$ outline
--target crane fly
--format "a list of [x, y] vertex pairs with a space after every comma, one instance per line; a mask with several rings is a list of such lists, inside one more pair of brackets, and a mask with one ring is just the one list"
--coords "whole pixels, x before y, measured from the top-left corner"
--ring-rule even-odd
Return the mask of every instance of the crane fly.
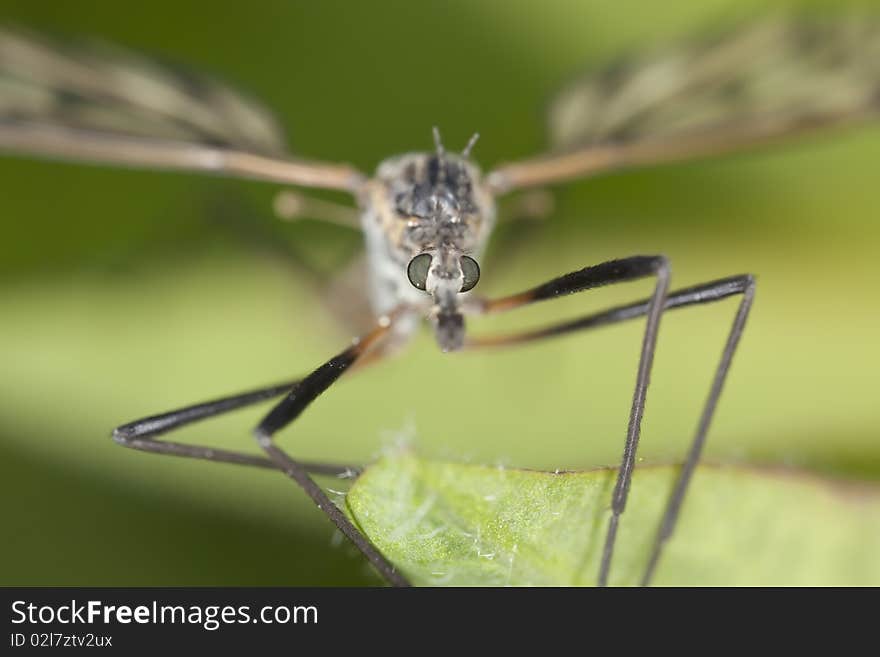
[[[507, 194], [588, 178], [607, 171], [721, 154], [871, 117], [880, 109], [880, 30], [876, 21], [853, 17], [809, 21], [796, 17], [779, 17], [624, 60], [564, 85], [549, 105], [550, 148], [544, 155], [494, 167], [484, 174], [473, 157], [477, 134], [458, 152], [448, 149], [435, 127], [432, 148], [386, 158], [371, 176], [345, 164], [302, 159], [289, 154], [278, 121], [259, 104], [213, 79], [178, 71], [135, 54], [103, 46], [71, 46], [14, 29], [0, 29], [0, 148], [8, 153], [134, 167], [202, 172], [299, 187], [344, 191], [352, 196], [365, 242], [368, 273], [362, 292], [372, 309], [372, 327], [314, 371], [296, 379], [146, 417], [117, 427], [112, 436], [122, 445], [143, 451], [280, 470], [296, 482], [391, 585], [409, 584], [312, 479], [312, 475], [345, 473], [347, 466], [300, 461], [278, 445], [275, 436], [348, 371], [376, 363], [404, 346], [424, 320], [430, 324], [441, 351], [473, 350], [537, 341], [645, 317], [635, 386], [597, 580], [601, 586], [608, 582], [619, 520], [627, 502], [659, 327], [664, 311], [740, 298], [679, 477], [667, 502], [641, 582], [648, 585], [677, 520], [753, 300], [756, 279], [747, 273], [670, 291], [670, 265], [663, 255], [636, 255], [588, 266], [502, 298], [479, 297], [480, 259], [496, 223], [498, 199]], [[523, 333], [469, 336], [465, 321], [600, 287], [645, 278], [654, 280], [653, 293], [645, 299]], [[162, 437], [176, 429], [210, 417], [280, 397], [254, 431], [261, 455], [169, 441]], [[338, 220], [351, 213], [326, 202], [282, 193], [276, 206], [280, 213]]]

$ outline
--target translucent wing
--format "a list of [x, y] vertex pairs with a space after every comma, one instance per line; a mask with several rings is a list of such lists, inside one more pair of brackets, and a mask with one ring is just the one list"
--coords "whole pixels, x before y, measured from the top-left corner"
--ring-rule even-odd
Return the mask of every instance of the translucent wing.
[[557, 94], [549, 106], [550, 155], [498, 167], [490, 176], [489, 182], [499, 193], [513, 189], [586, 177], [612, 169], [704, 156], [757, 145], [819, 128], [867, 118], [880, 110], [880, 21], [859, 17], [818, 20], [776, 17], [703, 42], [671, 48], [626, 61], [590, 76], [575, 80]]
[[309, 186], [354, 190], [363, 176], [348, 166], [294, 159], [286, 154], [285, 137], [274, 117], [259, 104], [213, 79], [184, 72], [135, 54], [105, 45], [73, 46], [58, 43], [18, 30], [0, 28], [0, 148], [25, 154], [144, 167], [195, 170]]

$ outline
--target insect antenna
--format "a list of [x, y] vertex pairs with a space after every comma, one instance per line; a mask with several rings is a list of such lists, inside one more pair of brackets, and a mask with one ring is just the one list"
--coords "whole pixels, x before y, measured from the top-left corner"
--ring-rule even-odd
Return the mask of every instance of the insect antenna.
[[438, 162], [438, 169], [437, 182], [445, 182], [446, 178], [446, 164], [445, 151], [438, 126], [432, 128]]
[[461, 153], [462, 157], [466, 159], [470, 157], [471, 152], [474, 146], [480, 137], [479, 133], [474, 133], [467, 143], [465, 147]]

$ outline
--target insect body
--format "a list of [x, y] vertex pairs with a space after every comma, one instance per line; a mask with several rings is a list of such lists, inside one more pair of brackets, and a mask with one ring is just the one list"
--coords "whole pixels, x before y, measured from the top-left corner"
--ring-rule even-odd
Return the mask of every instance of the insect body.
[[367, 250], [371, 305], [377, 316], [383, 316], [402, 306], [410, 309], [408, 318], [400, 320], [395, 339], [403, 340], [418, 326], [418, 311], [429, 311], [439, 346], [445, 351], [462, 348], [464, 338], [463, 306], [468, 292], [476, 286], [480, 275], [478, 259], [484, 250], [495, 220], [495, 199], [482, 182], [478, 168], [467, 159], [473, 140], [461, 157], [446, 153], [435, 128], [436, 153], [414, 153], [392, 158], [380, 164], [375, 179], [368, 183], [363, 196], [362, 222]]
[[[527, 290], [496, 299], [474, 296], [480, 273], [479, 261], [496, 221], [496, 199], [509, 192], [584, 178], [609, 170], [715, 154], [870, 117], [880, 111], [880, 27], [872, 20], [853, 17], [816, 23], [788, 19], [765, 21], [701, 43], [680, 45], [572, 82], [550, 104], [550, 124], [555, 149], [531, 159], [497, 166], [484, 176], [471, 158], [475, 136], [458, 155], [446, 151], [435, 129], [435, 151], [402, 155], [383, 160], [372, 179], [348, 165], [299, 159], [288, 154], [277, 121], [259, 105], [215, 81], [185, 76], [130, 53], [67, 47], [17, 32], [0, 30], [0, 148], [12, 153], [145, 167], [188, 170], [349, 192], [358, 204], [367, 253], [368, 281], [363, 290], [372, 308], [374, 327], [309, 374], [282, 383], [149, 416], [117, 427], [112, 434], [117, 443], [143, 451], [276, 469], [295, 481], [391, 584], [408, 583], [314, 482], [310, 474], [350, 472], [347, 466], [299, 461], [277, 445], [274, 437], [352, 367], [376, 361], [404, 343], [425, 317], [430, 321], [442, 351], [521, 344], [645, 317], [635, 386], [597, 581], [607, 583], [620, 519], [627, 502], [661, 318], [665, 311], [740, 297], [737, 309], [680, 475], [667, 505], [641, 582], [649, 583], [677, 520], [754, 298], [755, 282], [751, 274], [736, 275], [671, 291], [669, 262], [661, 254], [624, 257], [558, 276]], [[528, 332], [502, 335], [471, 335], [464, 318], [509, 311], [533, 303], [643, 278], [654, 279], [654, 291], [648, 298]], [[263, 456], [167, 440], [164, 435], [184, 425], [273, 398], [281, 398], [253, 431]]]

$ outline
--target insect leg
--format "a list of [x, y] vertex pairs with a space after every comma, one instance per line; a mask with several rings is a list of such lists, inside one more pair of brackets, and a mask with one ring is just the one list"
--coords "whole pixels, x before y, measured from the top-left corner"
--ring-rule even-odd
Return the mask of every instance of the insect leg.
[[277, 432], [295, 420], [312, 402], [389, 333], [393, 321], [386, 318], [370, 332], [307, 376], [297, 385], [267, 414], [253, 432], [259, 445], [273, 462], [289, 477], [298, 483], [314, 502], [330, 519], [343, 534], [348, 537], [389, 583], [396, 586], [409, 586], [408, 581], [398, 572], [310, 477], [304, 464], [297, 461], [276, 445], [274, 437]]
[[660, 318], [665, 302], [668, 288], [669, 268], [666, 258], [662, 256], [635, 256], [623, 259], [611, 261], [577, 271], [557, 278], [525, 292], [484, 303], [483, 312], [494, 312], [511, 309], [533, 302], [578, 292], [597, 287], [652, 276], [656, 277], [655, 290], [647, 306], [646, 313], [648, 317], [642, 343], [636, 380], [623, 455], [612, 499], [612, 513], [609, 522], [598, 581], [600, 586], [606, 585], [620, 517], [625, 508], [634, 466], [651, 367], [653, 362]]
[[539, 222], [548, 220], [553, 214], [556, 203], [553, 193], [543, 188], [527, 189], [520, 193], [499, 200], [499, 215], [502, 222]]
[[[641, 583], [645, 586], [649, 584], [666, 542], [672, 535], [695, 467], [698, 461], [736, 349], [743, 331], [754, 298], [755, 282], [753, 275], [743, 274], [669, 292], [664, 303], [664, 311], [715, 302], [736, 295], [743, 296], [737, 311], [700, 418], [696, 433], [689, 448], [684, 464], [664, 512]], [[649, 313], [653, 297], [633, 303], [616, 307], [569, 321], [522, 333], [471, 338], [466, 344], [465, 348], [480, 348], [521, 344], [634, 319]], [[485, 303], [486, 312], [491, 312], [495, 309], [506, 309], [505, 305], [490, 301]]]
[[294, 221], [309, 219], [338, 225], [357, 230], [361, 230], [360, 215], [357, 209], [347, 205], [310, 196], [301, 192], [290, 189], [284, 189], [276, 194], [273, 204], [274, 211], [282, 219], [286, 221]]
[[689, 448], [686, 459], [665, 509], [652, 549], [650, 558], [642, 579], [641, 583], [644, 587], [649, 584], [661, 555], [664, 546], [674, 531], [687, 490], [704, 445], [709, 427], [713, 417], [735, 352], [742, 334], [753, 302], [755, 290], [755, 282], [753, 276], [747, 275], [741, 278], [741, 293], [743, 297], [739, 305], [711, 385], [708, 397], [701, 413], [696, 432]]
[[[189, 424], [274, 398], [288, 392], [301, 383], [299, 379], [196, 404], [140, 419], [121, 425], [113, 430], [113, 439], [123, 446], [143, 451], [211, 461], [240, 464], [273, 469], [279, 468], [272, 460], [262, 456], [204, 446], [157, 440], [158, 436], [173, 431]], [[358, 467], [334, 464], [310, 463], [304, 465], [311, 473], [337, 475], [358, 472]]]

